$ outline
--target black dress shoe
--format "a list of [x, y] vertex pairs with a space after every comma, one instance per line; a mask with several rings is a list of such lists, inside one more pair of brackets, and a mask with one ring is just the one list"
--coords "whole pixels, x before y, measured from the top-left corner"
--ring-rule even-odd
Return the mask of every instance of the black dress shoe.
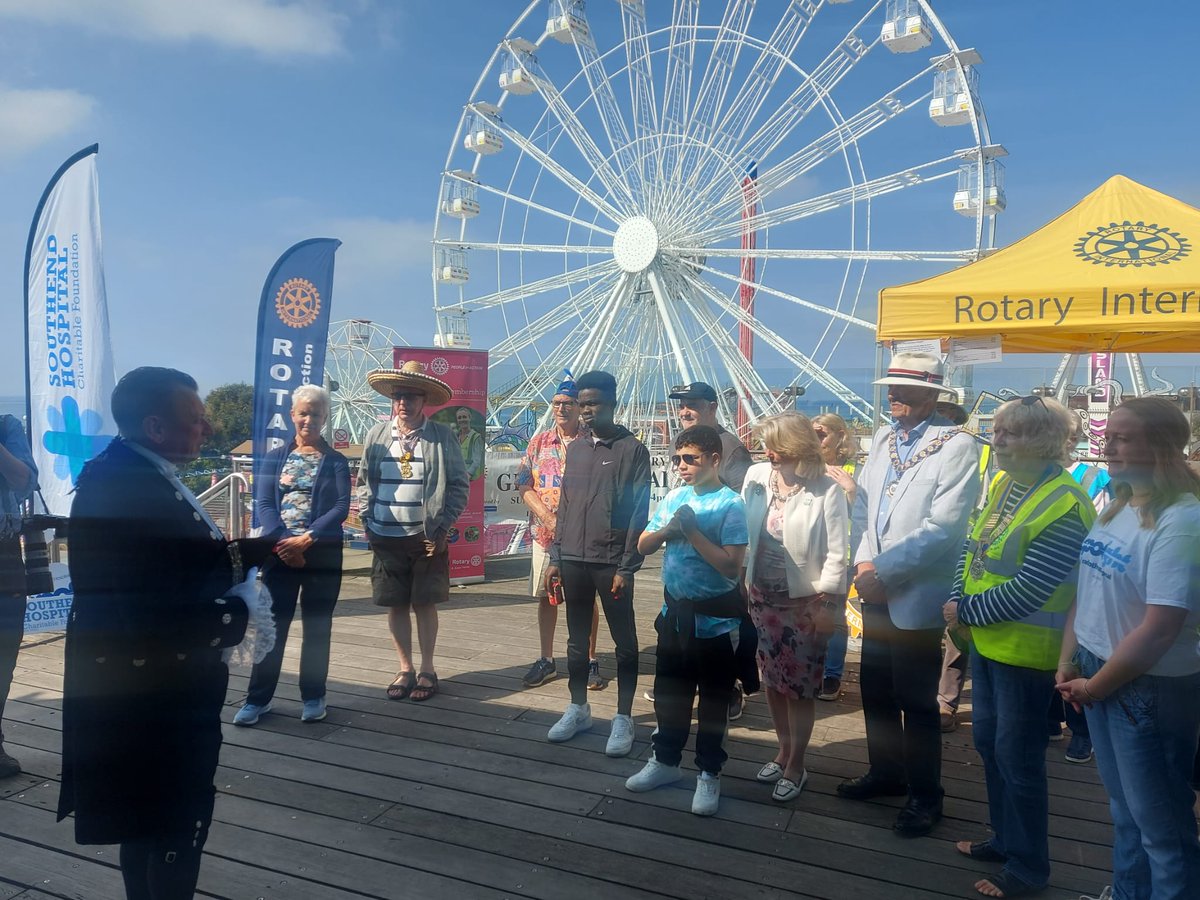
[[886, 780], [869, 772], [864, 775], [850, 779], [839, 784], [836, 789], [839, 796], [849, 799], [864, 800], [876, 797], [905, 796], [909, 793], [905, 783]]
[[893, 826], [893, 830], [898, 834], [905, 837], [914, 837], [926, 835], [942, 817], [942, 805], [940, 801], [932, 804], [911, 799], [902, 809], [896, 821]]

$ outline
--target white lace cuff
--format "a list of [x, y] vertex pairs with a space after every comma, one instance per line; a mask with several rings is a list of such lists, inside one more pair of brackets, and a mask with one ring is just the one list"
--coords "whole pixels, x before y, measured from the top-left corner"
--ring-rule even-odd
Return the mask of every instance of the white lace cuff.
[[259, 576], [259, 570], [256, 566], [250, 570], [245, 580], [231, 589], [228, 594], [242, 599], [248, 609], [248, 622], [243, 640], [237, 645], [223, 650], [222, 658], [227, 664], [233, 666], [247, 666], [260, 663], [273, 648], [276, 640], [276, 630], [272, 607], [272, 598], [269, 591]]

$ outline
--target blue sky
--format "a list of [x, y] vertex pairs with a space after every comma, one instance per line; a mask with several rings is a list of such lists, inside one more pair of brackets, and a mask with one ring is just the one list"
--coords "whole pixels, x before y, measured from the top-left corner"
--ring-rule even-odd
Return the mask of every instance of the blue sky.
[[[74, 150], [98, 140], [109, 304], [118, 372], [143, 364], [171, 364], [195, 373], [203, 388], [252, 377], [255, 314], [263, 279], [278, 253], [299, 239], [316, 236], [340, 237], [333, 318], [367, 317], [393, 327], [414, 344], [429, 343], [433, 329], [428, 255], [440, 177], [461, 110], [497, 43], [527, 4], [518, 0], [286, 2], [282, 0], [0, 0], [0, 395], [22, 392], [21, 305], [22, 262], [30, 217], [49, 174]], [[933, 4], [958, 41], [983, 52], [982, 91], [994, 138], [1008, 148], [1008, 209], [1001, 218], [999, 244], [1008, 243], [1061, 212], [1116, 171], [1200, 205], [1194, 51], [1200, 13], [1193, 2], [1147, 4], [1131, 15], [1129, 4], [1064, 2], [944, 0]], [[961, 229], [961, 219], [915, 205], [913, 230]], [[615, 15], [613, 0], [591, 0], [588, 13], [597, 20]], [[757, 16], [769, 16], [778, 0], [759, 0]], [[1192, 357], [1154, 362], [1191, 367]], [[888, 171], [888, 161], [875, 156], [871, 170]], [[1193, 380], [1189, 367], [1175, 381]]]

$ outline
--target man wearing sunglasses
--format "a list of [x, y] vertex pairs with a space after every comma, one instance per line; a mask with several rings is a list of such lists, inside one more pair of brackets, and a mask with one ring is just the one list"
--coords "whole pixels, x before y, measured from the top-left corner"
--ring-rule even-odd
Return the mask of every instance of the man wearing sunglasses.
[[837, 786], [838, 795], [851, 799], [908, 795], [893, 828], [901, 836], [926, 835], [942, 816], [941, 735], [937, 693], [942, 659], [941, 646], [944, 623], [940, 608], [952, 589], [957, 563], [980, 487], [978, 444], [974, 438], [934, 411], [940, 394], [946, 393], [942, 361], [929, 353], [899, 353], [893, 357], [886, 376], [875, 383], [885, 385], [893, 423], [876, 433], [867, 462], [859, 473], [851, 530], [859, 544], [854, 553], [854, 582], [862, 604], [864, 629], [860, 675], [870, 770]]
[[605, 752], [611, 757], [626, 756], [632, 747], [635, 732], [631, 714], [638, 673], [638, 646], [633, 607], [633, 580], [644, 559], [636, 544], [647, 523], [651, 483], [650, 456], [645, 446], [626, 428], [615, 423], [616, 380], [610, 373], [597, 371], [582, 374], [576, 382], [581, 418], [592, 434], [569, 445], [546, 581], [548, 590], [555, 578], [561, 578], [567, 609], [567, 659], [571, 701], [562, 717], [548, 732], [549, 741], [562, 742], [591, 727], [591, 710], [587, 701], [588, 641], [597, 593], [616, 648], [618, 702]]
[[679, 402], [677, 410], [678, 419], [683, 429], [688, 429], [698, 425], [714, 428], [720, 436], [722, 447], [720, 456], [719, 477], [722, 483], [729, 487], [736, 493], [740, 493], [747, 473], [752, 463], [752, 458], [746, 447], [736, 435], [723, 428], [718, 421], [718, 399], [715, 389], [705, 382], [694, 382], [690, 384], [674, 387], [668, 397]]

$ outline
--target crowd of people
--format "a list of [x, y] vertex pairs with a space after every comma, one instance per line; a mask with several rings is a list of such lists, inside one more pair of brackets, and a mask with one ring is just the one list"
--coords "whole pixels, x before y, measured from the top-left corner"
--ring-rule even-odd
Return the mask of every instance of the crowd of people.
[[[1148, 396], [1123, 402], [1108, 419], [1105, 471], [1074, 458], [1079, 418], [1052, 398], [1024, 397], [996, 410], [990, 447], [964, 428], [945, 398], [942, 362], [926, 353], [897, 353], [883, 379], [893, 423], [875, 433], [864, 461], [844, 420], [784, 412], [757, 423], [762, 462], [719, 423], [715, 388], [699, 381], [672, 390], [680, 424], [670, 457], [676, 485], [650, 513], [651, 461], [646, 445], [616, 421], [620, 386], [609, 372], [566, 373], [551, 402], [551, 427], [531, 440], [516, 481], [531, 515], [534, 549], [529, 593], [536, 599], [539, 654], [522, 681], [531, 688], [559, 677], [553, 644], [559, 607], [566, 605], [568, 703], [546, 739], [561, 744], [594, 726], [588, 692], [606, 688], [595, 650], [601, 609], [615, 647], [617, 701], [605, 748], [622, 758], [634, 748], [639, 649], [632, 588], [646, 556], [662, 550], [662, 604], [656, 619], [652, 754], [625, 786], [638, 793], [676, 782], [696, 712], [694, 814], [717, 814], [727, 731], [749, 694], [763, 691], [778, 745], [755, 775], [776, 803], [802, 796], [818, 699], [837, 699], [844, 671], [847, 599], [852, 584], [862, 609], [861, 687], [868, 764], [836, 789], [848, 801], [903, 797], [893, 828], [903, 838], [928, 834], [943, 816], [942, 733], [957, 727], [963, 679], [972, 672], [972, 734], [985, 774], [991, 835], [956, 843], [957, 852], [993, 868], [974, 883], [984, 897], [1017, 897], [1041, 891], [1050, 879], [1046, 750], [1066, 719], [1073, 735], [1067, 759], [1095, 762], [1110, 799], [1114, 830], [1113, 883], [1101, 896], [1166, 900], [1200, 897], [1200, 854], [1193, 789], [1200, 767], [1200, 479], [1185, 461], [1190, 425], [1172, 402]], [[119, 435], [79, 476], [71, 513], [69, 563], [76, 594], [67, 633], [60, 819], [72, 813], [79, 843], [116, 843], [129, 898], [192, 897], [211, 817], [230, 653], [251, 646], [255, 665], [235, 725], [250, 728], [271, 712], [290, 623], [301, 608], [301, 722], [325, 719], [332, 617], [342, 578], [342, 527], [351, 507], [350, 464], [322, 438], [330, 396], [306, 385], [291, 397], [295, 438], [265, 456], [254, 487], [261, 537], [229, 542], [176, 473], [211, 433], [194, 380], [177, 370], [146, 367], [125, 374], [111, 397]], [[392, 418], [373, 427], [364, 444], [357, 499], [372, 556], [372, 599], [386, 611], [399, 669], [384, 689], [390, 700], [424, 702], [437, 696], [438, 605], [449, 597], [448, 539], [479, 467], [468, 416], [457, 410], [453, 429], [425, 414], [452, 401], [451, 387], [411, 363], [370, 373], [369, 384], [392, 401]], [[37, 474], [21, 425], [9, 416], [0, 422], [0, 709], [15, 665], [24, 595], [20, 506], [36, 488]], [[0, 777], [21, 771], [0, 739]]]

